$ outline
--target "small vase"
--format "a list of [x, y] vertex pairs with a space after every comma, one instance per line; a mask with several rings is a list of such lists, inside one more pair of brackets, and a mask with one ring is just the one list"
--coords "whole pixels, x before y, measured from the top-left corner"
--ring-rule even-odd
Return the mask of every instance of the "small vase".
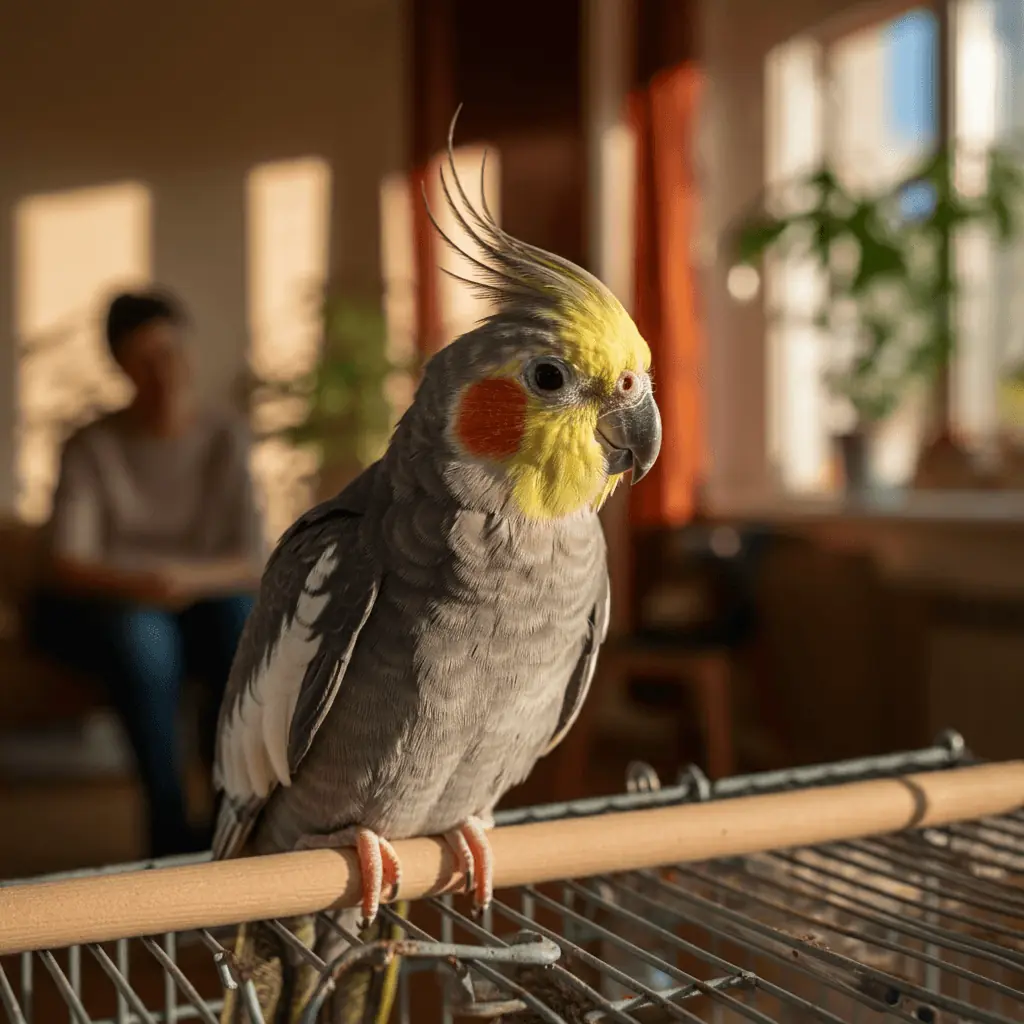
[[871, 483], [870, 474], [870, 439], [868, 434], [860, 429], [837, 435], [833, 438], [838, 452], [843, 473], [844, 491], [847, 496], [862, 496], [870, 490]]

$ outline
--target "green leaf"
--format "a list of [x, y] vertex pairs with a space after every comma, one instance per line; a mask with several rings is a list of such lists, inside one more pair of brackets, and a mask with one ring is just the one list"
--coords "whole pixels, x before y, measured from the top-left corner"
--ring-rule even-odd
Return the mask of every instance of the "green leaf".
[[[959, 279], [945, 259], [958, 228], [973, 221], [992, 228], [1003, 244], [1019, 239], [1024, 228], [1024, 160], [1007, 146], [987, 150], [987, 188], [982, 196], [968, 197], [959, 192], [954, 174], [960, 154], [950, 145], [937, 148], [903, 183], [874, 193], [848, 195], [830, 165], [824, 164], [797, 183], [808, 197], [806, 207], [787, 216], [771, 216], [763, 209], [737, 231], [739, 257], [749, 263], [793, 237], [829, 280], [825, 305], [816, 311], [779, 309], [772, 315], [805, 323], [812, 314], [828, 340], [831, 326], [853, 319], [860, 324], [856, 355], [844, 372], [827, 374], [828, 387], [851, 402], [862, 418], [875, 420], [892, 412], [911, 383], [944, 371], [956, 346], [956, 303], [960, 294]], [[927, 215], [909, 222], [900, 213], [901, 196], [908, 182], [931, 185], [935, 203]], [[838, 243], [856, 245], [856, 259], [848, 265], [840, 264]]]
[[989, 201], [989, 216], [993, 222], [1000, 242], [1004, 244], [1011, 241], [1016, 232], [1016, 221], [1008, 201], [1004, 195], [992, 195]]
[[838, 179], [830, 166], [824, 165], [808, 177], [808, 183], [820, 190], [820, 200], [823, 205], [834, 195], [842, 192]]
[[780, 239], [782, 235], [791, 225], [790, 221], [765, 218], [747, 225], [741, 230], [737, 242], [737, 257], [739, 262], [747, 264], [755, 262]]
[[830, 259], [833, 244], [845, 233], [844, 225], [837, 219], [826, 213], [815, 220], [813, 225], [812, 240], [812, 250], [822, 264], [827, 264]]
[[384, 390], [389, 378], [395, 371], [418, 365], [418, 359], [407, 360], [408, 367], [397, 367], [387, 353], [387, 323], [379, 304], [338, 292], [325, 295], [320, 306], [323, 334], [319, 360], [311, 373], [298, 374], [286, 381], [258, 381], [254, 389], [254, 400], [292, 399], [304, 407], [297, 420], [270, 433], [291, 444], [316, 450], [324, 462], [338, 458], [351, 462], [377, 456], [392, 427], [392, 410]]
[[907, 273], [907, 264], [903, 253], [897, 245], [868, 236], [861, 239], [861, 251], [858, 269], [850, 287], [851, 293], [856, 296], [862, 295], [871, 287], [883, 279], [905, 277]]

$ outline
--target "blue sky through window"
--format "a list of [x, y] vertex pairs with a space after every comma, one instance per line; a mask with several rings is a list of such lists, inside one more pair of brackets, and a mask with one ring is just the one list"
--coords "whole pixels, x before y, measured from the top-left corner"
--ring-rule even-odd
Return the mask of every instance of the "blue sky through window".
[[[885, 55], [884, 72], [884, 114], [887, 134], [896, 146], [926, 147], [934, 142], [938, 129], [937, 76], [938, 52], [938, 26], [933, 13], [925, 9], [915, 9], [890, 23], [884, 30], [883, 41]], [[901, 213], [909, 219], [929, 216], [934, 203], [933, 189], [925, 183], [920, 182], [908, 185], [900, 198]]]
[[922, 8], [911, 11], [890, 23], [884, 31], [885, 61], [885, 116], [888, 133], [897, 144], [927, 144], [933, 141], [937, 132], [937, 67], [938, 33], [936, 19], [931, 11]]

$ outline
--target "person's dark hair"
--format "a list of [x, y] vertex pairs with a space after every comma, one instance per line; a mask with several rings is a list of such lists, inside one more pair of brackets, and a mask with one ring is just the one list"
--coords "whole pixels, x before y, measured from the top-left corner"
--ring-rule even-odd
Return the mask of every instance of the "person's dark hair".
[[122, 344], [127, 337], [139, 328], [157, 321], [166, 321], [178, 326], [183, 326], [188, 321], [184, 309], [178, 301], [165, 293], [154, 291], [118, 294], [111, 302], [106, 317], [106, 337], [111, 354], [117, 359]]

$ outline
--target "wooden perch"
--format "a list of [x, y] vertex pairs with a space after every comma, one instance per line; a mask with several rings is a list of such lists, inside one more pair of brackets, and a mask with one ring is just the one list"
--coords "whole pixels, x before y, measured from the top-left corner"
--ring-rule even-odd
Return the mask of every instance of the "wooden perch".
[[[748, 854], [773, 849], [812, 845], [1014, 812], [1024, 806], [1024, 760], [798, 791], [498, 828], [492, 834], [496, 889]], [[359, 897], [359, 867], [354, 852], [321, 850], [11, 886], [0, 889], [0, 954], [232, 924], [357, 905]], [[414, 899], [461, 889], [464, 880], [456, 869], [446, 842], [423, 837], [394, 843], [403, 866], [402, 898]]]

